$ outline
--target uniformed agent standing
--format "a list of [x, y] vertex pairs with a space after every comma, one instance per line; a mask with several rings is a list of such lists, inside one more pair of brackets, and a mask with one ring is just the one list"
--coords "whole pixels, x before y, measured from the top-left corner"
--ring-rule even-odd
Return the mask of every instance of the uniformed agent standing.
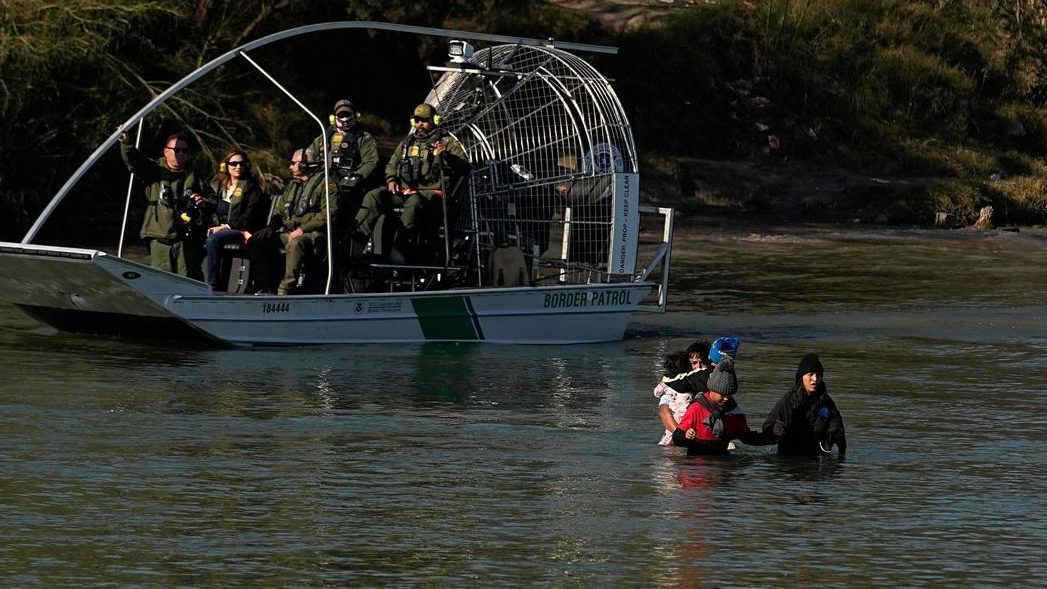
[[279, 250], [282, 245], [285, 249], [284, 270], [276, 291], [278, 295], [291, 294], [295, 288], [308, 258], [315, 257], [325, 251], [327, 224], [327, 204], [326, 191], [330, 190], [330, 204], [332, 223], [337, 223], [338, 209], [337, 186], [331, 181], [325, 191], [325, 179], [309, 150], [299, 149], [293, 153], [289, 166], [292, 177], [276, 206], [268, 227], [254, 234], [248, 242], [248, 250], [258, 292], [271, 292], [279, 277]]
[[332, 125], [326, 129], [325, 134], [316, 137], [309, 148], [317, 159], [322, 156], [326, 136], [328, 165], [333, 179], [338, 185], [344, 214], [352, 215], [359, 206], [368, 179], [372, 177], [378, 166], [379, 158], [375, 141], [371, 134], [359, 128], [353, 103], [346, 98], [336, 102], [330, 120]]
[[416, 107], [411, 118], [412, 129], [394, 152], [385, 170], [386, 186], [370, 191], [364, 198], [362, 206], [356, 216], [358, 237], [364, 241], [370, 238], [379, 215], [391, 213], [394, 208], [403, 207], [401, 221], [405, 231], [404, 240], [408, 246], [416, 246], [423, 231], [435, 231], [442, 223], [442, 205], [439, 199], [445, 197], [445, 192], [455, 185], [457, 178], [468, 172], [468, 160], [463, 148], [455, 138], [439, 127], [440, 117], [433, 105], [423, 103]]
[[181, 133], [171, 134], [165, 142], [163, 157], [153, 160], [143, 156], [131, 143], [126, 132], [119, 137], [121, 155], [127, 167], [144, 185], [147, 204], [140, 235], [149, 242], [150, 264], [154, 267], [203, 281], [204, 240], [207, 227], [205, 218], [214, 201], [201, 178], [188, 167], [189, 143]]

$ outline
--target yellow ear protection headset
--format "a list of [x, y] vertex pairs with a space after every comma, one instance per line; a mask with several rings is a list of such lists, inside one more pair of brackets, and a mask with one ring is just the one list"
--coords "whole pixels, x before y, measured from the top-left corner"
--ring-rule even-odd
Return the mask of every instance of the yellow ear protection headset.
[[[417, 126], [419, 118], [430, 118], [434, 126], [439, 126], [442, 121], [442, 117], [437, 112], [435, 108], [427, 104], [417, 106], [410, 120], [411, 127], [413, 128]], [[426, 110], [431, 113], [431, 117], [425, 117], [418, 114], [418, 110], [423, 110], [423, 107], [429, 107]]]
[[[431, 119], [434, 126], [439, 126], [442, 121], [442, 117], [437, 114], [432, 117]], [[412, 116], [410, 120], [411, 127], [417, 126], [418, 122], [416, 117]]]
[[[219, 168], [219, 173], [227, 173], [228, 169], [227, 161], [223, 160], [220, 164], [218, 170]], [[248, 165], [245, 155], [241, 155], [243, 162], [244, 169], [246, 169]]]
[[[350, 101], [345, 100], [335, 104], [337, 106], [347, 106], [342, 104], [344, 102], [349, 102], [350, 106], [348, 107], [353, 109], [352, 112], [353, 113], [352, 117], [354, 125], [358, 118], [358, 114], [353, 106], [352, 107]], [[336, 113], [329, 114], [329, 123], [332, 127], [336, 126]]]
[[[336, 126], [336, 116], [335, 114], [331, 114], [330, 116], [329, 114], [329, 123], [332, 127]], [[357, 119], [357, 115], [354, 111], [354, 113], [353, 117], [354, 121]]]

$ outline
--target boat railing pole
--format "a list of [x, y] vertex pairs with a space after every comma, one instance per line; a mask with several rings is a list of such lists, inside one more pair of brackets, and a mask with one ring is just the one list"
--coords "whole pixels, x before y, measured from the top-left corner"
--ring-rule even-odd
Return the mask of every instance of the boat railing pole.
[[[122, 257], [122, 250], [125, 237], [126, 226], [135, 175], [132, 171], [129, 178], [125, 206], [122, 221], [119, 242], [118, 241], [117, 257]], [[140, 149], [140, 141], [142, 133], [143, 123], [141, 120], [137, 127], [135, 146], [136, 151]]]
[[[330, 204], [330, 182], [329, 163], [327, 155], [327, 141], [325, 140], [322, 147], [322, 152], [324, 172], [325, 206], [326, 219], [327, 271], [327, 279], [324, 294], [330, 294], [330, 289], [333, 276], [333, 258], [335, 254], [332, 244], [332, 237], [333, 229]], [[243, 51], [238, 53], [252, 65], [305, 112], [309, 117], [316, 121], [320, 128], [320, 136], [326, 138], [326, 129], [324, 123], [290, 92], [256, 62]], [[305, 148], [301, 157], [305, 157]]]
[[448, 194], [447, 190], [442, 162], [440, 163], [440, 189], [442, 194], [441, 201], [443, 220], [445, 257], [444, 264], [444, 274], [446, 275], [450, 262], [450, 230], [448, 218], [447, 203]]

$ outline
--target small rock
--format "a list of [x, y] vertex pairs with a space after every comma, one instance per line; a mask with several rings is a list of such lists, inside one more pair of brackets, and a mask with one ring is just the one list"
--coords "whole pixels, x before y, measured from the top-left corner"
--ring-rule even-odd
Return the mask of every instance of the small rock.
[[992, 206], [985, 206], [979, 212], [979, 218], [974, 224], [974, 228], [984, 230], [993, 228], [993, 218], [994, 210]]
[[1014, 121], [1009, 127], [1006, 132], [1008, 136], [1013, 137], [1024, 137], [1027, 133], [1027, 132], [1023, 124], [1019, 121]]
[[956, 226], [956, 219], [953, 214], [942, 211], [938, 211], [935, 215], [935, 219], [934, 226], [942, 228], [951, 228]]

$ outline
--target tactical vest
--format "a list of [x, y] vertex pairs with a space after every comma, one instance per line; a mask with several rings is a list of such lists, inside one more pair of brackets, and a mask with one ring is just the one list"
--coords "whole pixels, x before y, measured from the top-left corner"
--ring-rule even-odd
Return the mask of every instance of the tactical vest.
[[[142, 237], [171, 239], [191, 231], [194, 225], [201, 226], [201, 215], [197, 215], [199, 209], [191, 204], [185, 193], [187, 189], [193, 189], [197, 186], [196, 175], [192, 172], [172, 172], [162, 164], [158, 164], [159, 179], [145, 189], [148, 202], [141, 230]], [[190, 212], [194, 213], [189, 222], [182, 221], [181, 214]]]
[[[301, 217], [321, 210], [325, 196], [323, 190], [317, 191], [317, 184], [322, 185], [323, 174], [314, 174], [304, 182], [291, 179], [291, 195], [283, 204], [283, 219], [290, 219], [294, 217]], [[337, 187], [332, 185], [332, 198], [334, 198]]]
[[346, 133], [336, 129], [331, 136], [330, 152], [333, 166], [339, 176], [348, 176], [353, 174], [360, 163], [360, 157], [358, 147], [359, 135], [355, 127]]
[[404, 184], [410, 186], [431, 185], [439, 179], [439, 167], [434, 164], [435, 157], [431, 145], [443, 138], [434, 133], [425, 138], [413, 138], [403, 144], [399, 163], [398, 176]]
[[283, 217], [286, 219], [296, 216], [302, 216], [310, 211], [310, 202], [305, 190], [305, 182], [301, 182], [292, 180], [292, 198], [287, 200], [284, 204], [284, 210]]

